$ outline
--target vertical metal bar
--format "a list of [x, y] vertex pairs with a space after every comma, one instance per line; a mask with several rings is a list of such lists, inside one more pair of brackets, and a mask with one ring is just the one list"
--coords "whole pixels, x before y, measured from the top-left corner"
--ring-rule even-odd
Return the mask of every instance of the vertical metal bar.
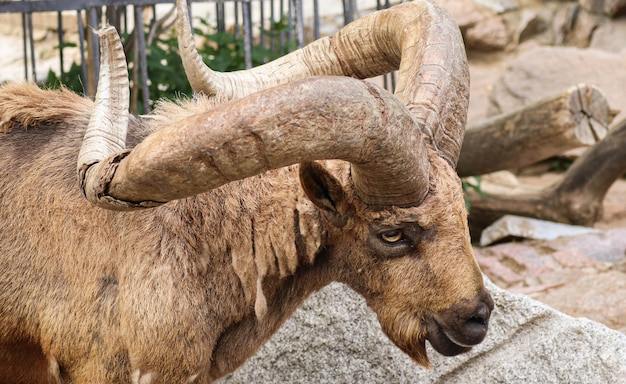
[[30, 54], [31, 63], [32, 81], [37, 83], [36, 66], [36, 61], [34, 43], [33, 28], [32, 17], [32, 13], [27, 13], [27, 26], [29, 30], [29, 34]]
[[225, 26], [225, 9], [224, 2], [220, 1], [219, 0], [216, 4], [216, 8], [217, 28], [217, 32], [220, 33], [224, 33], [226, 29]]
[[135, 6], [135, 25], [139, 63], [140, 75], [142, 90], [142, 101], [144, 109], [144, 113], [146, 114], [150, 112], [149, 96], [149, 91], [147, 69], [146, 46], [145, 37], [145, 33], [143, 25], [143, 19], [142, 15], [143, 11], [143, 6]]
[[244, 0], [242, 3], [243, 32], [244, 56], [245, 68], [248, 69], [252, 68], [252, 31], [251, 8], [251, 4], [250, 0]]
[[[285, 44], [285, 33], [282, 29], [279, 33], [279, 42], [278, 40], [279, 46], [279, 50], [281, 51]], [[278, 20], [282, 21], [285, 14], [284, 5], [284, 1], [280, 0], [280, 4], [279, 11]]]
[[356, 8], [354, 0], [343, 0], [344, 18], [344, 24], [348, 24], [353, 21], [354, 21], [355, 15], [355, 8]]
[[60, 71], [60, 75], [61, 77], [64, 72], [64, 60], [63, 51], [64, 47], [63, 33], [64, 35], [63, 26], [63, 21], [62, 14], [59, 10], [59, 12], [57, 12], [57, 24], [58, 28], [57, 28], [59, 47], [59, 51]]
[[313, 4], [314, 18], [314, 39], [316, 40], [320, 38], [320, 19], [319, 8], [319, 4], [318, 0], [314, 0]]
[[127, 33], [128, 33], [128, 16], [127, 7], [123, 7], [124, 26], [124, 32]]
[[265, 10], [264, 12], [265, 5], [264, 0], [260, 0], [259, 3], [260, 13], [259, 18], [260, 16], [260, 45], [263, 47], [267, 47], [267, 34], [265, 28]]
[[[94, 96], [97, 89], [97, 79], [99, 78], [100, 60], [99, 42], [99, 38], [96, 33], [91, 33], [90, 38], [91, 38], [90, 51], [93, 59], [91, 63], [93, 67], [94, 91]], [[96, 7], [92, 7], [88, 9], [89, 24], [93, 28], [98, 28], [98, 20], [97, 11]]]
[[293, 4], [293, 7], [295, 11], [296, 37], [297, 48], [302, 48], [304, 45], [304, 22], [303, 11], [302, 0], [291, 0]]
[[240, 34], [239, 17], [239, 1], [234, 1], [234, 34], [235, 38], [240, 38]]
[[83, 95], [89, 95], [88, 74], [87, 67], [87, 63], [85, 55], [85, 30], [81, 10], [77, 10], [77, 15], [79, 38], [79, 45], [81, 60], [81, 70], [83, 90]]
[[288, 42], [291, 41], [295, 41], [295, 24], [294, 26], [295, 13], [292, 5], [292, 1], [291, 0], [287, 0], [288, 8]]
[[26, 15], [25, 13], [22, 13], [22, 20], [23, 42], [23, 49], [24, 71], [24, 78], [26, 81], [29, 77], [28, 72], [28, 35]]
[[275, 24], [275, 0], [270, 0], [270, 31], [271, 35], [270, 40], [270, 50], [275, 53], [276, 45]]

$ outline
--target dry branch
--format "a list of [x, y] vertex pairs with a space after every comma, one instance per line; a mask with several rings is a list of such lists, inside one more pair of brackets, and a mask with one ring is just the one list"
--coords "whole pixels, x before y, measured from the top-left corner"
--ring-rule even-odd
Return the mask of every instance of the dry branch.
[[614, 112], [610, 110], [607, 100], [600, 90], [592, 86], [581, 84], [551, 97], [509, 113], [502, 114], [485, 120], [468, 128], [465, 135], [457, 170], [462, 177], [489, 173], [504, 169], [517, 169], [560, 154], [568, 150], [593, 144], [605, 137]]
[[559, 182], [538, 192], [513, 194], [498, 194], [490, 195], [484, 198], [474, 193], [468, 192], [471, 205], [471, 210], [469, 218], [473, 232], [482, 228], [506, 214], [512, 214], [572, 224], [592, 226], [602, 215], [602, 203], [608, 190], [615, 180], [626, 172], [626, 120], [617, 125], [604, 139], [584, 153], [581, 157], [576, 160]]

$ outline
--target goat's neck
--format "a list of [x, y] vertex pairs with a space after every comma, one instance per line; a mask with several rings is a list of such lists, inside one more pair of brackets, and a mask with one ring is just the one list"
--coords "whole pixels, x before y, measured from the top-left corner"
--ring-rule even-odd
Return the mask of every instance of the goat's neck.
[[227, 328], [218, 341], [213, 353], [211, 376], [215, 379], [232, 372], [251, 356], [267, 341], [304, 301], [309, 295], [325, 286], [334, 280], [333, 269], [327, 253], [323, 251], [314, 259], [312, 264], [300, 265], [294, 274], [286, 277], [270, 276], [265, 278], [263, 288], [267, 304], [266, 311], [263, 317], [259, 317], [252, 311], [239, 322]]
[[[241, 291], [237, 298], [240, 315], [229, 318], [234, 323], [223, 323], [224, 329], [213, 351], [211, 376], [215, 378], [225, 375], [237, 368], [277, 331], [281, 325], [309, 295], [337, 278], [332, 272], [327, 254], [323, 251], [327, 231], [317, 209], [304, 195], [299, 183], [297, 167], [289, 167], [274, 171], [262, 178], [252, 178], [232, 183], [217, 190], [190, 200], [171, 215], [175, 221], [184, 218], [199, 223], [200, 233], [193, 237], [219, 239], [206, 244], [207, 250], [198, 252], [212, 255], [207, 259], [197, 261], [209, 263], [206, 268], [196, 267], [206, 273], [225, 273], [238, 280]], [[243, 200], [235, 197], [255, 195], [255, 199]], [[199, 209], [203, 212], [182, 212]], [[220, 223], [219, 227], [215, 227], [214, 223]]]

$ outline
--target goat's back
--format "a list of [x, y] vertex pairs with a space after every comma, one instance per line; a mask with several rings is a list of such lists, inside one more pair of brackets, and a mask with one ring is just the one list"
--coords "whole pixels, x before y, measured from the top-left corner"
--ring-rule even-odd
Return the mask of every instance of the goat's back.
[[[3, 366], [3, 360], [16, 359], [15, 348], [21, 348], [39, 365], [48, 365], [43, 355], [55, 358], [51, 369], [74, 381], [125, 382], [131, 375], [131, 365], [159, 363], [164, 372], [171, 372], [171, 380], [200, 366], [208, 367], [216, 342], [230, 324], [236, 324], [246, 316], [253, 316], [256, 283], [253, 236], [257, 247], [297, 257], [293, 242], [280, 243], [282, 249], [260, 242], [284, 238], [294, 226], [296, 198], [299, 185], [297, 168], [291, 167], [269, 172], [270, 176], [248, 178], [200, 195], [168, 203], [158, 208], [143, 211], [117, 212], [94, 207], [81, 196], [76, 174], [76, 159], [93, 106], [91, 101], [67, 91], [44, 91], [29, 83], [0, 87], [0, 129], [6, 134], [0, 134], [0, 326], [0, 382], [8, 382], [12, 367]], [[153, 129], [139, 124], [139, 119], [132, 118], [127, 146], [132, 147]], [[232, 252], [243, 255], [235, 272]], [[282, 260], [270, 263], [276, 268], [294, 264]], [[22, 358], [24, 371], [35, 365]], [[278, 232], [261, 236], [253, 234], [273, 230]], [[198, 113], [187, 108], [185, 113]]]

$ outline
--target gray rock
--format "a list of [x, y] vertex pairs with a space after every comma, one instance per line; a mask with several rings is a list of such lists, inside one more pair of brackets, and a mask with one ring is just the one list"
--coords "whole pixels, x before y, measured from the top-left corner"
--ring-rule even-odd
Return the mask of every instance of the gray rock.
[[518, 9], [519, 7], [519, 2], [515, 0], [474, 0], [474, 2], [483, 6], [497, 13], [502, 13]]
[[360, 297], [342, 285], [332, 284], [311, 297], [267, 344], [239, 370], [221, 382], [228, 383], [446, 383], [505, 383], [509, 384], [556, 383], [626, 383], [626, 335], [589, 320], [572, 318], [525, 296], [509, 293], [487, 282], [496, 302], [489, 333], [485, 341], [469, 353], [454, 357], [443, 357], [429, 349], [433, 370], [426, 370], [417, 366], [394, 346], [382, 333], [374, 315], [366, 306]]
[[622, 51], [626, 50], [626, 18], [622, 18], [611, 20], [610, 22], [606, 22], [600, 25], [594, 32], [590, 43], [590, 47], [618, 53]]
[[474, 25], [466, 30], [464, 34], [464, 39], [465, 43], [469, 49], [481, 51], [495, 51], [504, 49], [509, 42], [509, 34], [504, 19], [503, 15], [494, 15]]
[[601, 14], [608, 16], [615, 16], [619, 14], [623, 14], [626, 9], [626, 0], [579, 0], [579, 3], [582, 8], [590, 12]]
[[527, 9], [525, 9], [521, 12], [519, 24], [515, 32], [513, 41], [514, 40], [515, 44], [518, 44], [537, 34], [546, 30], [547, 28], [547, 24], [537, 12]]
[[613, 126], [626, 116], [626, 99], [624, 95], [624, 84], [626, 84], [626, 51], [620, 54], [613, 53], [595, 49], [583, 49], [567, 47], [536, 47], [521, 54], [511, 62], [495, 85], [492, 92], [489, 96], [490, 104], [489, 114], [494, 115], [526, 106], [556, 93], [573, 85], [583, 83], [596, 86], [605, 94], [611, 108], [622, 111], [613, 121]]
[[505, 215], [483, 230], [480, 240], [480, 245], [485, 246], [510, 237], [533, 239], [555, 239], [561, 236], [570, 236], [588, 233], [600, 232], [593, 228], [566, 224], [513, 215]]

